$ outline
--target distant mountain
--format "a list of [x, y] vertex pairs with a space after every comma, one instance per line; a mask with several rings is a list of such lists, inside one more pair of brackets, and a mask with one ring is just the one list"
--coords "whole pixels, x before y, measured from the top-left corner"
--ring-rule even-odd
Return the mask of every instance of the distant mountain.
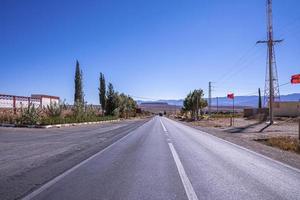
[[[238, 106], [257, 107], [258, 105], [258, 96], [236, 96], [235, 99], [235, 105]], [[139, 104], [143, 102], [162, 102], [167, 103], [170, 105], [182, 106], [183, 104], [183, 99], [175, 100], [169, 99], [171, 100], [167, 100], [149, 101], [144, 101], [138, 100], [137, 103]], [[281, 101], [300, 101], [300, 93], [293, 93], [295, 94], [281, 95]], [[232, 104], [232, 100], [228, 99], [226, 98], [228, 97], [219, 97], [218, 100], [218, 105], [221, 106], [231, 106]], [[212, 106], [216, 106], [217, 104], [217, 98], [212, 98]], [[263, 98], [262, 96], [262, 102], [263, 100], [264, 96]]]
[[182, 106], [183, 104], [183, 99], [175, 100], [169, 99], [171, 100], [163, 100], [153, 101], [149, 101], [137, 100], [137, 102], [140, 106], [141, 103], [156, 102], [168, 103], [170, 105]]

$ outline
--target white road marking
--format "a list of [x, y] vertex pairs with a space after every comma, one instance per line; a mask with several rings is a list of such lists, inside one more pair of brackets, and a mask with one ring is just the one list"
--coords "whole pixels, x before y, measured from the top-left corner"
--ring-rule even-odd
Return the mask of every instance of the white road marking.
[[165, 133], [167, 133], [168, 132], [161, 119], [160, 118], [160, 122], [162, 126]]
[[48, 189], [53, 185], [80, 167], [93, 159], [103, 153], [107, 150], [111, 148], [115, 145], [124, 140], [128, 137], [132, 135], [138, 128], [133, 131], [132, 131], [125, 136], [118, 140], [114, 143], [108, 146], [102, 150], [95, 154], [91, 156], [85, 160], [78, 164], [74, 166], [68, 170], [51, 180], [43, 185], [39, 188], [35, 190], [31, 193], [30, 193], [21, 199], [24, 200], [30, 200], [34, 198], [38, 195], [44, 191]]
[[180, 176], [182, 182], [185, 189], [186, 194], [189, 200], [198, 200], [198, 198], [194, 190], [190, 181], [187, 176], [183, 166], [175, 149], [172, 143], [168, 143], [169, 147], [171, 151], [175, 162]]

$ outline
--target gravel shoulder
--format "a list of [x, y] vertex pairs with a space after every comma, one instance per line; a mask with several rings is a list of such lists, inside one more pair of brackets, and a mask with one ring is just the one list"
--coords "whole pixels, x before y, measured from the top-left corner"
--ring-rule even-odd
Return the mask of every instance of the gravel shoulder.
[[293, 152], [285, 151], [274, 147], [268, 146], [253, 140], [257, 139], [266, 138], [276, 136], [288, 136], [297, 137], [297, 123], [287, 122], [283, 123], [279, 123], [273, 126], [266, 129], [262, 132], [258, 132], [267, 125], [263, 123], [258, 123], [252, 120], [236, 119], [237, 121], [236, 127], [228, 127], [229, 121], [228, 119], [225, 119], [225, 124], [220, 124], [216, 125], [216, 123], [201, 121], [203, 122], [197, 123], [186, 122], [178, 121], [184, 124], [197, 129], [208, 133], [233, 143], [239, 145], [256, 152], [278, 161], [282, 162], [296, 168], [300, 169], [300, 155]]
[[8, 128], [0, 127], [0, 200], [18, 199], [80, 162], [103, 149], [145, 123], [149, 119], [140, 119], [138, 120], [126, 120], [118, 122], [96, 125], [89, 125], [77, 127], [69, 127], [49, 129]]

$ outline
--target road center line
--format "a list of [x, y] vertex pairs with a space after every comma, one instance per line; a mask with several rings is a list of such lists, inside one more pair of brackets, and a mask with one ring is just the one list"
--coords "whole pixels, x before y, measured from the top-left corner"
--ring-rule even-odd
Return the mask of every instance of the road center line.
[[162, 126], [165, 133], [167, 133], [168, 132], [161, 119], [160, 118], [160, 122]]
[[163, 122], [162, 123], [161, 119], [158, 120], [160, 121], [162, 128], [163, 126], [164, 132], [166, 132], [167, 134], [168, 131], [165, 126]]
[[187, 176], [183, 166], [175, 149], [172, 143], [168, 143], [169, 147], [171, 151], [175, 162], [180, 176], [182, 182], [185, 189], [185, 191], [189, 200], [198, 200], [198, 198], [194, 190], [190, 181]]

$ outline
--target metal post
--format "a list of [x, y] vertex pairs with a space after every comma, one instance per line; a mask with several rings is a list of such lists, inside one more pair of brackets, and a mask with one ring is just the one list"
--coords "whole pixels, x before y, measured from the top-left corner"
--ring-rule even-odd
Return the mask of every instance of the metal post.
[[273, 103], [274, 99], [273, 78], [273, 66], [272, 68], [273, 60], [273, 36], [272, 17], [272, 1], [270, 0], [268, 0], [268, 45], [269, 63], [269, 112], [270, 124], [273, 124]]
[[235, 111], [234, 102], [234, 97], [233, 100], [233, 109], [232, 122], [233, 127], [234, 125], [234, 115]]

